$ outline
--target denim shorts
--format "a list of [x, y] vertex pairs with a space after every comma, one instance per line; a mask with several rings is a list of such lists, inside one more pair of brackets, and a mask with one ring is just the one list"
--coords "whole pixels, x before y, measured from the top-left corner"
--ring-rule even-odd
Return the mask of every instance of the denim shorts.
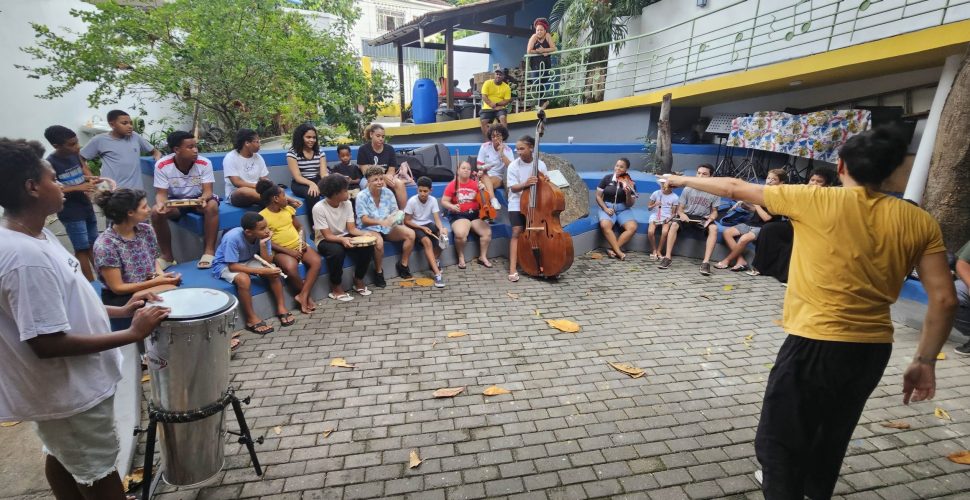
[[738, 235], [740, 236], [750, 232], [756, 237], [759, 235], [761, 228], [760, 226], [751, 226], [744, 223], [733, 226], [738, 231]]
[[112, 395], [88, 410], [68, 417], [35, 422], [36, 431], [43, 445], [43, 452], [56, 458], [80, 485], [90, 486], [116, 470], [116, 462], [120, 449], [119, 441], [114, 424], [114, 396]]
[[86, 220], [68, 221], [61, 221], [65, 229], [71, 243], [75, 251], [91, 250], [98, 236], [98, 226], [96, 217], [92, 212]]
[[601, 209], [599, 210], [598, 215], [599, 221], [610, 221], [614, 224], [618, 223], [623, 225], [630, 221], [635, 221], [633, 211], [624, 204], [620, 203], [614, 204], [609, 202], [605, 202], [606, 206], [615, 210], [614, 214], [611, 216]]

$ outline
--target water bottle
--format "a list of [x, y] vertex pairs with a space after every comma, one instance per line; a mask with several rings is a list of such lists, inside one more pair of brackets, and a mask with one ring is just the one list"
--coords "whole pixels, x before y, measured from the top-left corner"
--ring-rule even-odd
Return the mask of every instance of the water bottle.
[[447, 248], [448, 244], [448, 237], [447, 233], [442, 233], [439, 240], [440, 246], [440, 248], [443, 249]]

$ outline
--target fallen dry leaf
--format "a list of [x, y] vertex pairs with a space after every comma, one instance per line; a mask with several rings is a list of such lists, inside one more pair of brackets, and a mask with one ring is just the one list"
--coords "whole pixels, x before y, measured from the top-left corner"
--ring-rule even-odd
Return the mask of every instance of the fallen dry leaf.
[[333, 367], [354, 368], [355, 365], [348, 364], [344, 358], [335, 358], [331, 360], [330, 365]]
[[952, 419], [951, 417], [945, 409], [938, 407], [934, 409], [934, 414], [938, 419], [951, 421]]
[[123, 478], [122, 483], [123, 488], [126, 493], [130, 492], [140, 486], [144, 479], [144, 469], [140, 467], [134, 470]]
[[514, 300], [518, 300], [520, 296], [518, 294], [510, 292], [507, 292], [507, 296], [512, 299]]
[[699, 296], [708, 300], [713, 301], [714, 299], [707, 295], [703, 295], [703, 294]]
[[535, 309], [534, 313], [537, 318], [541, 318], [541, 311], [539, 309]]
[[456, 396], [464, 391], [464, 387], [458, 387], [456, 388], [444, 388], [434, 391], [433, 396], [436, 398], [447, 398]]
[[21, 421], [15, 421], [11, 422], [4, 422], [0, 423], [0, 427], [12, 427], [17, 425], [21, 423]]
[[771, 322], [780, 327], [783, 327], [782, 320], [778, 319], [772, 319]]
[[487, 388], [482, 393], [487, 396], [494, 396], [506, 394], [510, 394], [512, 392], [508, 390], [494, 385]]
[[432, 344], [431, 345], [432, 350], [436, 345], [437, 344], [437, 340], [433, 340]]
[[705, 357], [709, 357], [712, 353], [712, 351], [710, 347], [709, 347], [705, 349], [707, 350], [706, 351], [704, 355]]
[[547, 324], [551, 327], [567, 333], [575, 333], [580, 331], [580, 326], [578, 323], [567, 320], [560, 319], [556, 320], [546, 320]]
[[608, 364], [616, 370], [628, 375], [632, 378], [639, 378], [646, 374], [644, 370], [629, 364], [622, 363], [608, 362]]
[[603, 254], [602, 254], [598, 252], [591, 252], [589, 255], [591, 259], [596, 260], [602, 259], [604, 257]]
[[880, 425], [887, 428], [904, 430], [906, 429], [910, 429], [911, 426], [908, 423], [899, 421], [888, 421], [880, 423]]
[[419, 457], [417, 450], [411, 450], [409, 457], [409, 468], [414, 468], [420, 465], [422, 461]]
[[273, 430], [276, 435], [280, 435], [282, 432], [283, 428], [281, 426], [277, 426], [273, 428]]
[[415, 285], [425, 287], [430, 287], [434, 285], [434, 280], [430, 278], [419, 278], [414, 281]]
[[744, 338], [745, 341], [749, 341], [753, 340], [754, 334], [750, 334], [745, 337]]
[[324, 429], [322, 433], [323, 438], [326, 438], [330, 436], [335, 430], [335, 428], [326, 428], [328, 429]]
[[941, 352], [937, 355], [936, 359], [939, 360], [945, 360], [946, 358], [946, 357], [945, 353]]
[[150, 376], [149, 374], [145, 374], [141, 379], [141, 383], [145, 383], [150, 381]]
[[468, 333], [460, 331], [452, 331], [454, 332], [449, 332], [447, 335], [448, 338], [456, 338], [463, 337], [468, 335]]
[[774, 364], [773, 362], [771, 363], [766, 363], [764, 366], [769, 369], [773, 368]]
[[414, 287], [415, 283], [412, 281], [401, 281], [400, 284], [401, 287]]
[[966, 450], [955, 452], [948, 455], [947, 458], [952, 462], [965, 465], [970, 465], [970, 451]]

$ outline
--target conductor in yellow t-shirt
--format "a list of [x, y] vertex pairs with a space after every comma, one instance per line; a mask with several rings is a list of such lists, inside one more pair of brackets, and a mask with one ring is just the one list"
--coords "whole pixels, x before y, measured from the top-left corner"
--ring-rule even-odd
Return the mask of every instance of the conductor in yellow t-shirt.
[[486, 142], [489, 140], [488, 131], [490, 125], [497, 117], [502, 126], [507, 127], [507, 111], [505, 108], [511, 100], [511, 88], [505, 81], [505, 73], [503, 69], [499, 68], [494, 71], [494, 79], [485, 81], [482, 85], [481, 92], [482, 97], [481, 124], [481, 129]]
[[938, 223], [929, 213], [903, 200], [881, 193], [879, 187], [903, 161], [908, 143], [889, 129], [876, 129], [851, 137], [841, 149], [838, 170], [843, 189], [801, 185], [762, 186], [734, 179], [670, 176], [672, 186], [685, 186], [765, 207], [770, 213], [787, 216], [793, 224], [794, 240], [782, 324], [787, 335], [769, 375], [755, 442], [755, 453], [764, 471], [755, 474], [767, 499], [831, 498], [847, 447], [868, 398], [881, 380], [892, 350], [893, 330], [889, 307], [896, 301], [907, 276], [915, 265], [929, 301], [916, 354], [902, 376], [903, 404], [930, 399], [935, 395], [935, 358], [948, 337], [953, 322], [957, 299]]

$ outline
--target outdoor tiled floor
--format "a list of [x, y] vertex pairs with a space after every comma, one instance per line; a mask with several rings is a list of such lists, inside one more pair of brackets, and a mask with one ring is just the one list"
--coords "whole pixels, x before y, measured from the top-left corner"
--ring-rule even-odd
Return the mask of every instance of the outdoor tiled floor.
[[[373, 497], [431, 499], [494, 498], [762, 498], [752, 474], [757, 467], [752, 444], [767, 374], [785, 334], [772, 322], [780, 317], [784, 288], [773, 280], [720, 271], [710, 278], [698, 275], [696, 261], [678, 258], [670, 270], [660, 271], [640, 253], [625, 262], [581, 256], [559, 282], [505, 281], [507, 261], [496, 259], [495, 270], [471, 264], [468, 269], [446, 268], [447, 289], [401, 288], [395, 279], [385, 289], [347, 304], [325, 301], [311, 317], [299, 315], [297, 325], [262, 338], [248, 334], [232, 365], [233, 382], [254, 399], [245, 413], [256, 434], [267, 438], [257, 449], [267, 474], [261, 479], [254, 475], [243, 447], [230, 443], [226, 469], [203, 487], [191, 490], [160, 487], [159, 500], [204, 498], [345, 499]], [[939, 388], [936, 401], [904, 407], [901, 402], [901, 373], [913, 353], [918, 331], [899, 326], [896, 347], [882, 384], [872, 396], [850, 447], [837, 493], [850, 498], [901, 498], [960, 497], [970, 492], [970, 467], [949, 463], [947, 453], [970, 447], [970, 364], [950, 354], [938, 366]], [[635, 380], [610, 368], [607, 361], [627, 362], [646, 369], [646, 376]], [[561, 333], [546, 326], [545, 319], [576, 320], [583, 328], [578, 334]], [[431, 392], [442, 387], [465, 387], [465, 392], [452, 399], [434, 399]], [[495, 383], [513, 393], [487, 398], [481, 392]], [[889, 420], [907, 421], [911, 430], [891, 430], [877, 424]], [[408, 453], [416, 449], [424, 463], [409, 470]], [[932, 415], [936, 406], [947, 409], [953, 421], [942, 421]], [[344, 357], [355, 369], [330, 367], [334, 357]], [[466, 331], [469, 336], [447, 339], [447, 332]]]

